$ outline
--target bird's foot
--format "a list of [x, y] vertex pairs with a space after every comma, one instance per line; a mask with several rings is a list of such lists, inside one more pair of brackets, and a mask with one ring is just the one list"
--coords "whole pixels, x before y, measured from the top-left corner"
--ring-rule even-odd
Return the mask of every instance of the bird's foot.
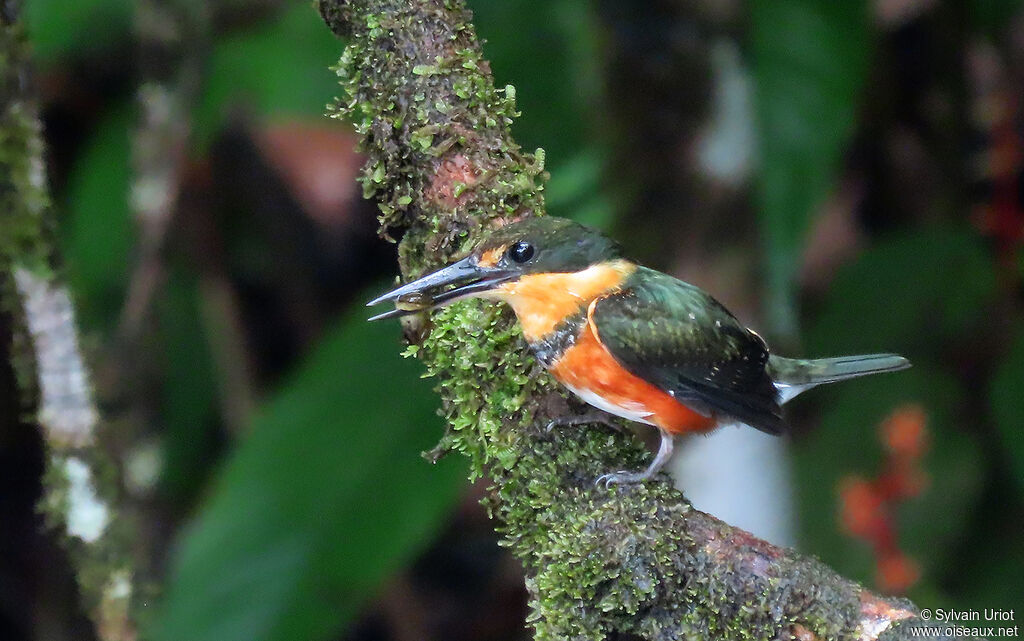
[[641, 483], [654, 475], [647, 472], [638, 473], [623, 471], [605, 474], [597, 478], [595, 482], [597, 486], [603, 485], [608, 490], [612, 485], [625, 484], [634, 484]]
[[607, 414], [603, 412], [588, 412], [583, 414], [557, 417], [551, 420], [546, 426], [545, 430], [548, 434], [556, 427], [566, 427], [583, 425], [588, 424], [601, 424], [609, 427], [621, 433], [625, 429]]
[[634, 484], [644, 482], [657, 474], [668, 461], [672, 454], [674, 441], [672, 435], [661, 429], [660, 434], [661, 439], [658, 453], [647, 469], [640, 473], [621, 471], [602, 475], [595, 481], [595, 485], [603, 485], [607, 489], [616, 484]]

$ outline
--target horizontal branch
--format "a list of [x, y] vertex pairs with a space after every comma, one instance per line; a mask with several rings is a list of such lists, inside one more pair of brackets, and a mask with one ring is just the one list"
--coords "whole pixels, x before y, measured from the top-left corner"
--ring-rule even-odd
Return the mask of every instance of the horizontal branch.
[[[495, 483], [489, 505], [507, 544], [526, 567], [531, 611], [529, 620], [539, 639], [604, 639], [622, 631], [651, 639], [910, 639], [909, 626], [922, 624], [911, 602], [877, 596], [809, 557], [767, 543], [692, 508], [664, 476], [656, 482], [607, 490], [592, 483], [600, 474], [629, 465], [640, 466], [647, 453], [632, 439], [597, 426], [544, 432], [549, 420], [569, 411], [569, 402], [529, 354], [507, 309], [471, 300], [434, 313], [431, 321], [409, 320], [405, 332], [434, 376], [450, 426], [437, 453], [455, 449], [468, 454], [475, 474], [486, 470]], [[511, 218], [543, 214], [543, 153], [523, 154], [508, 131], [514, 112], [514, 88], [496, 89], [462, 0], [319, 0], [326, 24], [349, 41], [337, 70], [347, 94], [336, 113], [354, 120], [368, 158], [361, 178], [365, 194], [380, 201], [382, 233], [404, 228], [399, 254], [403, 277], [411, 278], [466, 251], [481, 231]]]

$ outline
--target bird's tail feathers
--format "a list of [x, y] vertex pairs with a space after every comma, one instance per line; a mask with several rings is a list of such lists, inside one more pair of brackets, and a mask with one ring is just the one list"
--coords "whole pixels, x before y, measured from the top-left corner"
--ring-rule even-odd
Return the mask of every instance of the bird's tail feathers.
[[898, 371], [910, 367], [910, 362], [905, 358], [895, 354], [884, 353], [815, 359], [792, 359], [774, 355], [769, 356], [768, 370], [779, 392], [780, 402], [784, 403], [806, 390], [819, 385], [878, 373]]

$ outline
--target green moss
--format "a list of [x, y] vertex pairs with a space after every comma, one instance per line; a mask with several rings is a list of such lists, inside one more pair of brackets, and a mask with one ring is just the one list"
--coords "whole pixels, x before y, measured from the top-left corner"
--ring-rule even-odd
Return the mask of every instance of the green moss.
[[[23, 30], [16, 24], [7, 24], [0, 20], [0, 231], [0, 312], [17, 319], [21, 319], [20, 298], [13, 279], [15, 269], [26, 269], [40, 276], [50, 276], [48, 245], [49, 232], [44, 215], [50, 203], [45, 183], [43, 152], [39, 123], [32, 106], [24, 97], [25, 63], [28, 58], [28, 47]], [[23, 333], [14, 337], [11, 361], [26, 406], [31, 406], [36, 394], [34, 359], [30, 342]]]
[[27, 59], [27, 46], [21, 29], [16, 25], [1, 25], [0, 30], [0, 96], [4, 97], [0, 107], [0, 230], [0, 271], [9, 274], [15, 264], [38, 272], [47, 271], [48, 255], [44, 234], [43, 215], [49, 205], [45, 182], [42, 147], [39, 131], [40, 126], [30, 105], [22, 96], [23, 70], [21, 66]]
[[[354, 121], [368, 156], [361, 176], [365, 196], [381, 198], [381, 233], [397, 227], [408, 229], [398, 251], [404, 274], [417, 275], [466, 250], [488, 219], [514, 214], [542, 213], [543, 166], [512, 143], [507, 129], [515, 114], [514, 89], [495, 90], [465, 10], [455, 2], [444, 13], [433, 3], [364, 2], [347, 4], [340, 9], [357, 29], [346, 30], [351, 37], [336, 69], [347, 97], [331, 113]], [[551, 383], [528, 353], [508, 312], [470, 301], [435, 314], [432, 329], [421, 353], [430, 375], [439, 376], [443, 410], [451, 426], [441, 446], [469, 454], [474, 475], [482, 474], [485, 465], [513, 466], [520, 427], [530, 421], [535, 410], [526, 402]], [[421, 196], [439, 179], [437, 171], [443, 162], [457, 158], [477, 172], [472, 183], [466, 175], [451, 176], [451, 196], [459, 200], [457, 208]], [[411, 51], [395, 41], [414, 33], [421, 45], [409, 57], [381, 56], [381, 51]], [[338, 19], [335, 3], [321, 3], [321, 12]]]
[[507, 310], [479, 301], [467, 301], [434, 313], [432, 330], [424, 342], [421, 354], [429, 375], [438, 377], [443, 412], [450, 426], [442, 442], [443, 449], [459, 451], [470, 457], [472, 476], [481, 476], [487, 464], [499, 470], [514, 467], [522, 442], [524, 428], [532, 423], [536, 409], [530, 401], [541, 396], [551, 384], [550, 379], [526, 351], [518, 326], [511, 322]]
[[[395, 227], [418, 229], [428, 220], [431, 234], [470, 231], [487, 219], [514, 213], [542, 212], [541, 184], [543, 180], [542, 166], [512, 143], [507, 129], [515, 115], [514, 90], [495, 90], [467, 14], [463, 8], [445, 9], [426, 2], [405, 3], [361, 2], [339, 5], [321, 1], [320, 9], [336, 32], [342, 13], [356, 29], [342, 29], [351, 37], [336, 69], [347, 98], [331, 108], [331, 115], [350, 119], [364, 138], [364, 150], [370, 155], [360, 178], [367, 197], [378, 196], [384, 204], [380, 218], [382, 234]], [[460, 205], [455, 208], [423, 198], [412, 208], [398, 200], [425, 192], [435, 179], [439, 161], [461, 155], [483, 178], [459, 191]], [[414, 50], [396, 45], [396, 40], [408, 34], [418, 36], [420, 46]], [[436, 258], [448, 258], [452, 253], [443, 251], [428, 265], [406, 265], [413, 274], [436, 263]]]

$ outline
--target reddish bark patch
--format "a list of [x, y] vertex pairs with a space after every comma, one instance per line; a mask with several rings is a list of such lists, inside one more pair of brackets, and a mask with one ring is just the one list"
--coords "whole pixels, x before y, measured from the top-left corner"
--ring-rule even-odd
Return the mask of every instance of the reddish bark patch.
[[428, 199], [447, 209], [453, 209], [465, 201], [466, 196], [472, 186], [477, 183], [482, 171], [462, 154], [455, 154], [440, 161], [437, 166], [433, 178], [424, 195]]
[[819, 641], [819, 637], [806, 627], [800, 624], [795, 624], [790, 628], [791, 638], [794, 641]]
[[917, 616], [914, 612], [905, 608], [894, 606], [882, 599], [866, 591], [862, 591], [860, 596], [861, 602], [861, 618], [856, 637], [859, 641], [875, 641], [893, 622]]
[[914, 612], [908, 609], [901, 607], [895, 607], [885, 600], [867, 591], [862, 591], [860, 598], [861, 602], [861, 614], [863, 618], [878, 619], [885, 619], [891, 621], [896, 621], [906, 619], [915, 616]]
[[731, 563], [740, 571], [762, 578], [768, 578], [777, 575], [775, 562], [783, 556], [784, 550], [758, 538], [746, 531], [738, 528], [730, 528], [712, 517], [714, 523], [721, 525], [717, 532], [709, 532], [703, 549], [716, 560], [726, 563]]

